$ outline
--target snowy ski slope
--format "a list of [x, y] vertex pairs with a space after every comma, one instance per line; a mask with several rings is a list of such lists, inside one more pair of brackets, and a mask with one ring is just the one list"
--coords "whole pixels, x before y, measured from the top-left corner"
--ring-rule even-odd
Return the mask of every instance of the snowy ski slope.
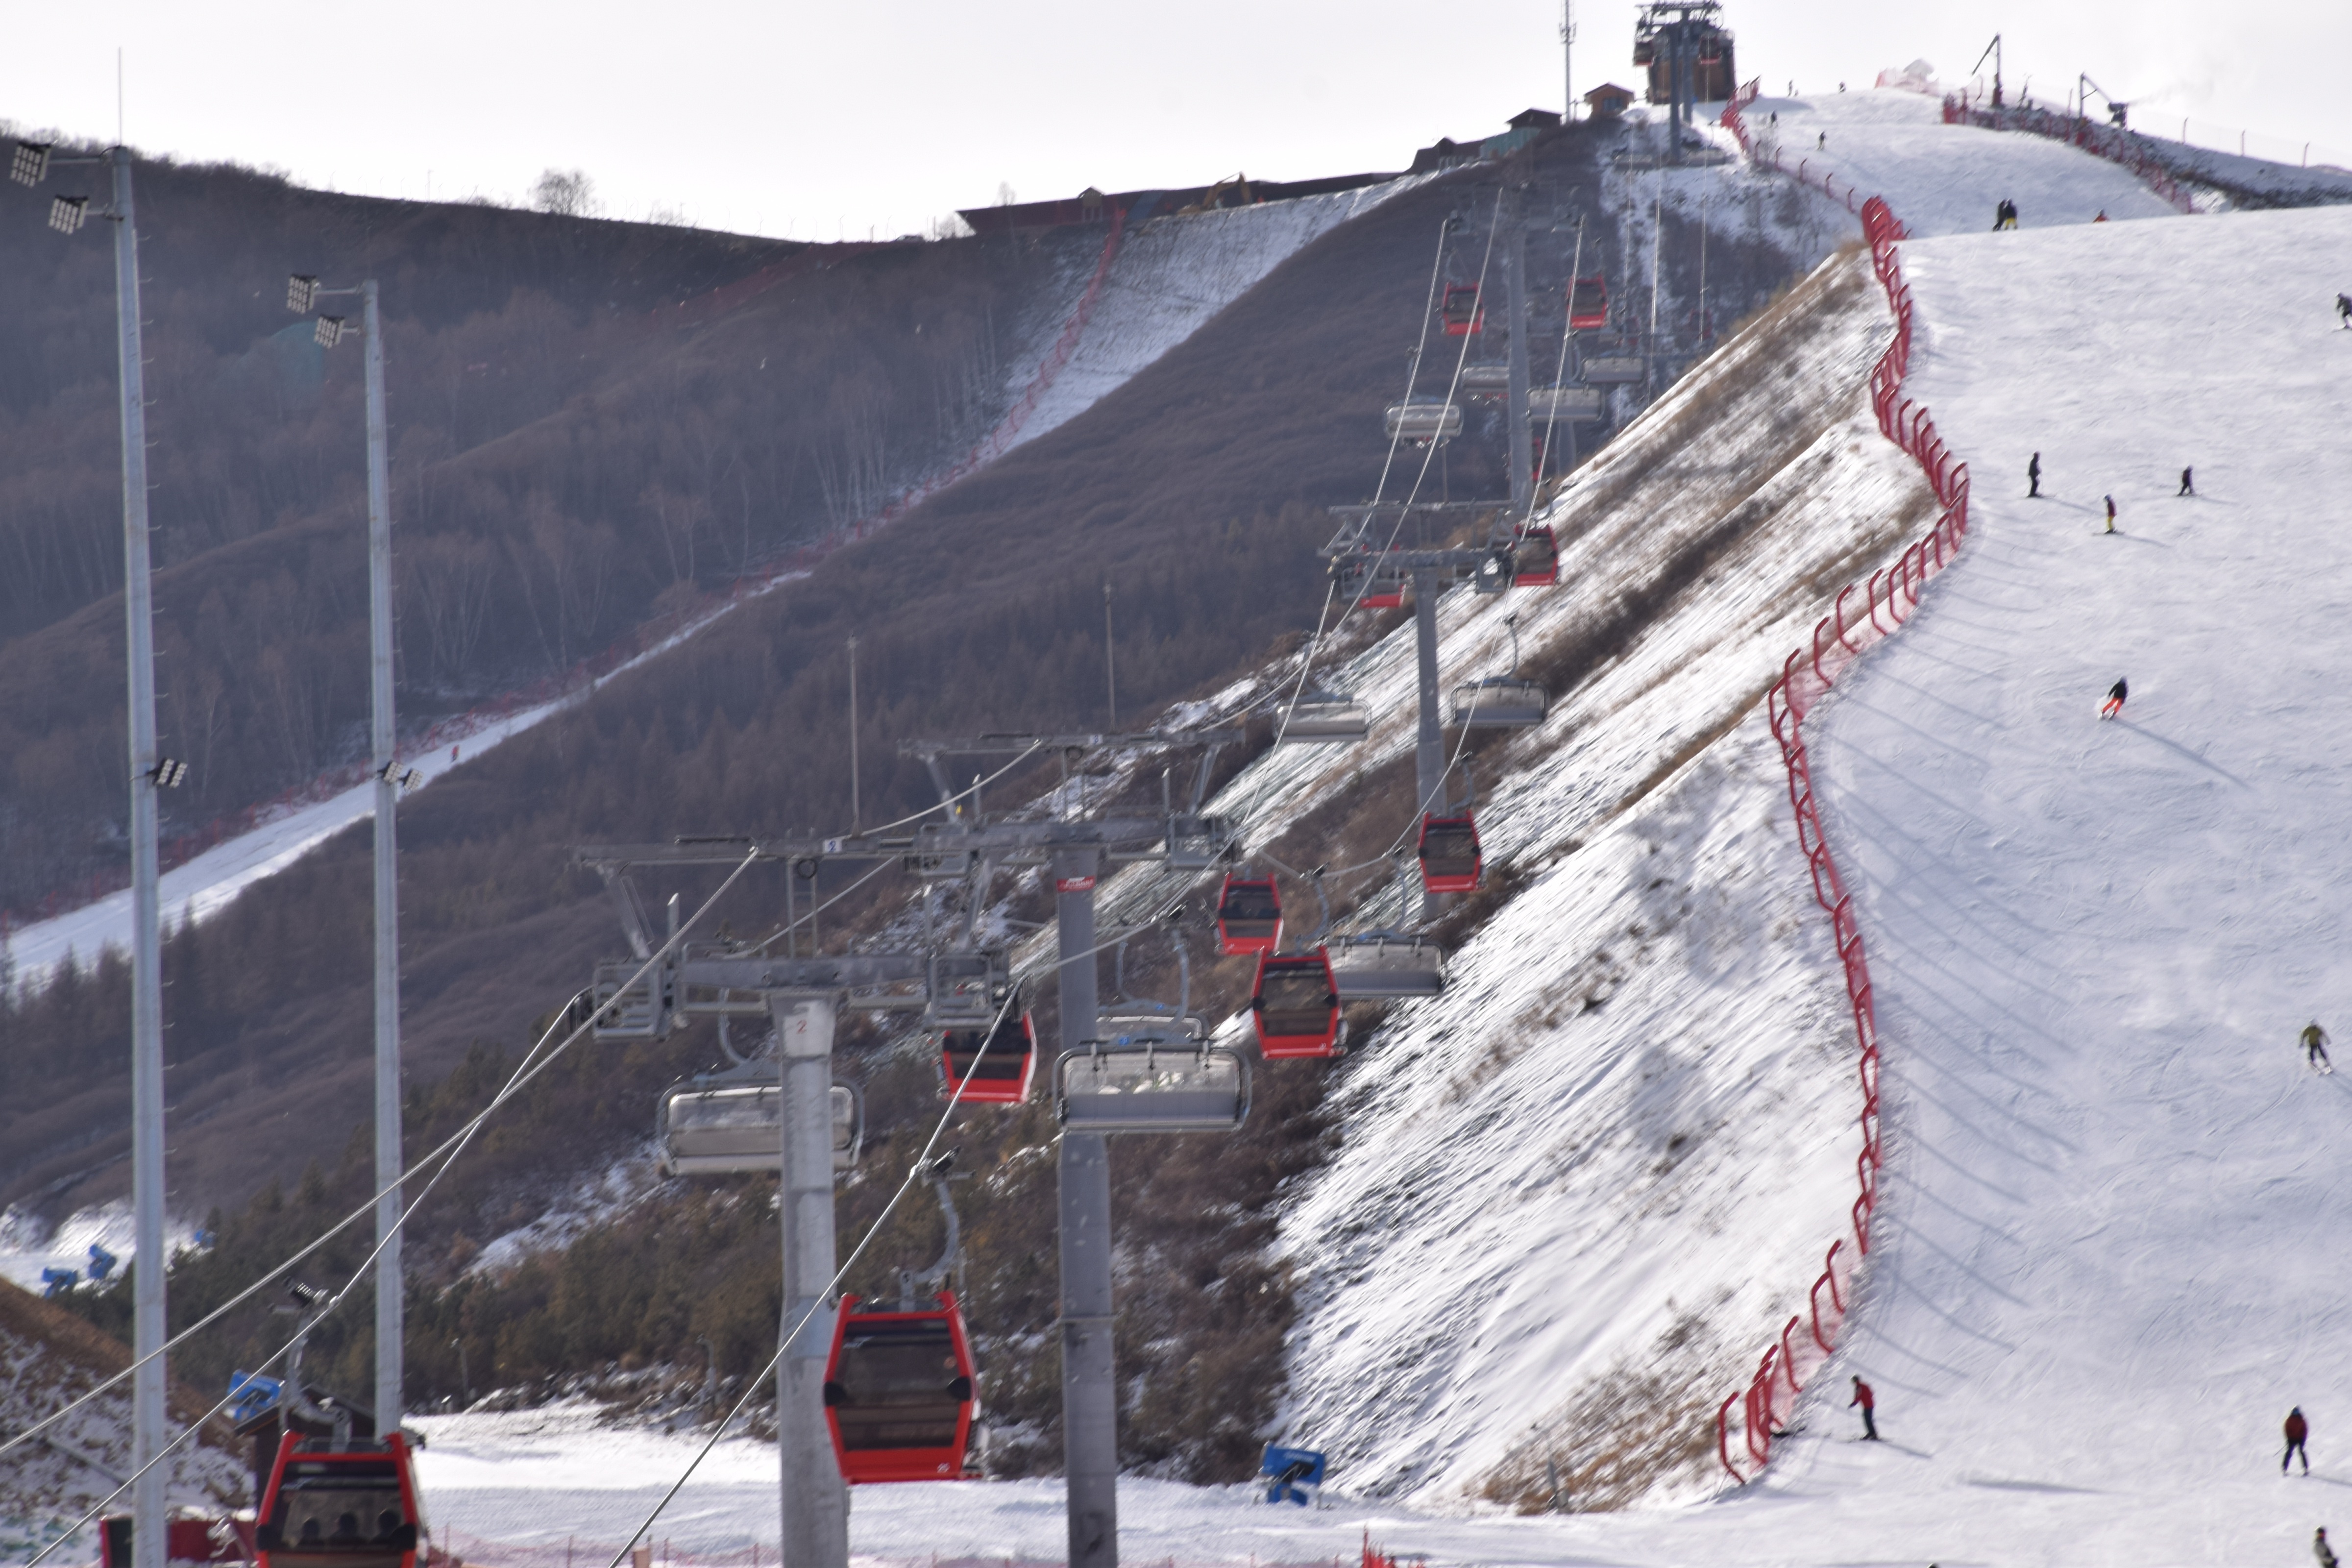
[[[1844, 1358], [1879, 1388], [1893, 1451], [1823, 1441], [1844, 1425], [1819, 1408], [1766, 1489], [1793, 1498], [1872, 1490], [1921, 1554], [2020, 1558], [2019, 1509], [2100, 1549], [2066, 1561], [2287, 1561], [2343, 1500], [2340, 1435], [2352, 1426], [2352, 1318], [2341, 1271], [2352, 1250], [2352, 1196], [2340, 1161], [2352, 1079], [2313, 1076], [2294, 1047], [2305, 1021], [2343, 1024], [2352, 994], [2352, 848], [2343, 834], [2341, 672], [2352, 653], [2352, 552], [2338, 515], [2352, 478], [2343, 421], [2352, 334], [2332, 331], [2352, 212], [2324, 210], [1914, 243], [1905, 264], [1930, 331], [1912, 384], [1977, 474], [1970, 554], [1933, 589], [1916, 621], [1839, 688], [1815, 720], [1814, 764], [1870, 939], [1891, 1101], [1885, 1231]], [[2320, 1436], [2322, 1487], [2273, 1474], [2281, 1418], [2300, 1403]], [[2120, 674], [2133, 684], [2121, 721], [2095, 721], [2097, 696]], [[2048, 500], [2023, 500], [2023, 461], [2040, 449]], [[1969, 1504], [2000, 1482], [2027, 1490], [1996, 1513]], [[2099, 532], [2103, 493], [2120, 506], [2120, 534]], [[2193, 463], [2200, 495], [2173, 494]]]

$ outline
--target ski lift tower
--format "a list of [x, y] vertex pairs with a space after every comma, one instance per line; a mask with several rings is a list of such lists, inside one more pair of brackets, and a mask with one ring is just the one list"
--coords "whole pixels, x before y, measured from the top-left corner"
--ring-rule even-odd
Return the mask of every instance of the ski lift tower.
[[[1500, 594], [1515, 584], [1518, 537], [1509, 520], [1517, 504], [1492, 500], [1475, 502], [1428, 502], [1336, 505], [1328, 509], [1340, 522], [1337, 531], [1321, 551], [1347, 593], [1360, 575], [1412, 583], [1417, 637], [1419, 716], [1416, 752], [1417, 816], [1442, 808], [1444, 765], [1437, 653], [1436, 600], [1444, 589], [1467, 580], [1478, 594]], [[1475, 523], [1483, 518], [1486, 524], [1486, 541], [1476, 548], [1411, 546], [1391, 542], [1411, 532], [1426, 536], [1433, 523], [1443, 529], [1456, 521]], [[1422, 918], [1433, 919], [1437, 911], [1437, 897], [1424, 892]]]
[[[1223, 821], [1198, 815], [1216, 748], [1245, 739], [1239, 728], [1132, 735], [993, 735], [969, 741], [908, 742], [901, 749], [926, 759], [950, 808], [956, 803], [938, 758], [955, 753], [1083, 752], [1116, 745], [1207, 744], [1188, 815], [987, 825], [976, 809], [903, 833], [798, 839], [696, 837], [664, 845], [578, 847], [573, 863], [597, 870], [613, 891], [634, 958], [598, 963], [594, 994], [595, 1037], [605, 1040], [659, 1040], [690, 1016], [739, 1016], [748, 1008], [733, 993], [754, 992], [779, 1031], [783, 1326], [807, 1319], [777, 1370], [782, 1568], [847, 1568], [847, 1496], [825, 1418], [822, 1390], [833, 1340], [833, 1321], [820, 1310], [838, 1266], [835, 1226], [831, 1052], [838, 1011], [930, 1011], [975, 954], [935, 946], [909, 952], [776, 957], [731, 942], [685, 943], [633, 985], [623, 984], [656, 949], [628, 871], [645, 866], [730, 868], [746, 858], [783, 864], [811, 880], [825, 860], [895, 860], [924, 881], [969, 880], [983, 892], [991, 866], [1046, 868], [1055, 879], [1062, 952], [1061, 984], [1066, 1050], [1094, 1034], [1097, 994], [1092, 898], [1103, 865], [1155, 860], [1180, 870], [1208, 870], [1228, 854], [1233, 835]], [[1073, 1568], [1116, 1568], [1116, 1389], [1112, 1377], [1108, 1171], [1100, 1133], [1065, 1138], [1062, 1186], [1066, 1438]], [[677, 935], [677, 900], [671, 900], [669, 936]], [[991, 974], [1010, 968], [988, 954]]]
[[[1683, 130], [1692, 122], [1701, 93], [1701, 74], [1710, 79], [1730, 75], [1729, 36], [1722, 27], [1720, 0], [1651, 0], [1643, 5], [1637, 26], [1634, 62], [1650, 69], [1648, 100], [1668, 104], [1668, 163], [1681, 163]], [[1702, 74], [1702, 62], [1711, 68]]]

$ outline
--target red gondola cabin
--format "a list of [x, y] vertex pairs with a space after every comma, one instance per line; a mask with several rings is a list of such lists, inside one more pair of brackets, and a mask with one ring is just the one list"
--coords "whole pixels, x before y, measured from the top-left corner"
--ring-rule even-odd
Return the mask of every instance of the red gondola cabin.
[[1267, 953], [1260, 957], [1251, 1005], [1263, 1056], [1268, 1059], [1329, 1057], [1338, 1053], [1341, 1010], [1337, 985], [1325, 949], [1319, 947], [1309, 952], [1283, 955]]
[[383, 1440], [306, 1438], [289, 1430], [282, 1438], [257, 1517], [256, 1545], [259, 1568], [417, 1568], [423, 1523], [405, 1435], [395, 1431]]
[[858, 1296], [844, 1296], [823, 1391], [828, 1423], [844, 1479], [852, 1484], [962, 1479], [974, 1414], [973, 1366], [963, 1321], [951, 1291], [941, 1290], [932, 1310], [857, 1311]]
[[1276, 883], [1271, 878], [1260, 879], [1228, 875], [1223, 881], [1215, 917], [1221, 951], [1225, 956], [1254, 956], [1273, 952], [1279, 945], [1282, 929], [1280, 902]]
[[1555, 586], [1559, 580], [1559, 556], [1555, 530], [1548, 524], [1522, 530], [1514, 549], [1514, 585], [1519, 587]]
[[1034, 1030], [1027, 1010], [1008, 1008], [992, 1031], [986, 1028], [948, 1029], [940, 1032], [942, 1093], [965, 1103], [1019, 1104], [1026, 1101], [1035, 1065]]
[[1418, 854], [1426, 893], [1470, 892], [1478, 889], [1484, 864], [1474, 818], [1466, 814], [1457, 816], [1425, 816], [1419, 841]]
[[1448, 285], [1444, 293], [1441, 304], [1441, 317], [1446, 335], [1457, 337], [1479, 333], [1483, 329], [1483, 315], [1477, 285]]
[[1568, 308], [1570, 328], [1573, 331], [1591, 331], [1605, 328], [1608, 319], [1608, 299], [1603, 274], [1576, 279], [1571, 286]]

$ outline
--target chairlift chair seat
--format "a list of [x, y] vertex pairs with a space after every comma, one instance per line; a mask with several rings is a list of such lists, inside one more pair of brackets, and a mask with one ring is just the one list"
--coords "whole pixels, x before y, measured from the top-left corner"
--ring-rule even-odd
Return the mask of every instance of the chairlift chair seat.
[[1036, 1054], [1034, 1025], [1027, 1010], [1017, 1005], [1007, 1008], [992, 1031], [987, 1026], [940, 1031], [941, 1093], [963, 1103], [1019, 1104], [1026, 1102], [1034, 1073]]
[[405, 1436], [395, 1430], [382, 1440], [308, 1438], [290, 1429], [283, 1435], [257, 1511], [256, 1547], [259, 1568], [416, 1568], [425, 1522]]
[[1255, 879], [1229, 874], [1223, 880], [1216, 910], [1216, 926], [1221, 952], [1226, 956], [1252, 956], [1273, 952], [1279, 946], [1282, 929], [1282, 911], [1276, 885], [1272, 878]]
[[[660, 1099], [656, 1131], [662, 1152], [659, 1169], [667, 1175], [778, 1173], [782, 1163], [782, 1089], [774, 1081], [719, 1081], [707, 1077], [673, 1086]], [[855, 1164], [863, 1142], [856, 1095], [845, 1085], [833, 1085], [830, 1094], [834, 1169], [846, 1170]]]
[[1269, 1059], [1330, 1057], [1339, 1053], [1340, 1031], [1340, 1000], [1326, 949], [1318, 947], [1309, 952], [1261, 955], [1255, 981], [1251, 1006], [1263, 1056]]
[[594, 967], [591, 992], [594, 1006], [591, 1037], [601, 1043], [665, 1038], [676, 1021], [676, 967], [670, 963], [658, 963], [633, 984], [625, 984], [645, 964], [642, 959], [600, 961]]
[[1493, 364], [1481, 363], [1462, 366], [1458, 384], [1463, 395], [1475, 400], [1489, 401], [1506, 397], [1508, 392], [1509, 368], [1507, 364]]
[[1238, 1131], [1247, 1118], [1251, 1086], [1247, 1059], [1230, 1047], [1208, 1045], [1198, 1019], [1176, 1021], [1105, 1017], [1098, 1026], [1104, 1037], [1087, 1049], [1064, 1053], [1055, 1069], [1057, 1121], [1067, 1130], [1101, 1133]]
[[1581, 362], [1581, 375], [1584, 382], [1593, 385], [1636, 384], [1644, 379], [1644, 362], [1639, 354], [1589, 356]]
[[851, 1484], [962, 1479], [974, 1414], [974, 1367], [962, 1314], [952, 1292], [942, 1289], [932, 1308], [909, 1311], [858, 1309], [859, 1296], [843, 1297], [823, 1389], [827, 1421], [843, 1476]]
[[1423, 446], [1460, 437], [1465, 426], [1461, 403], [1451, 399], [1416, 397], [1402, 403], [1389, 405], [1385, 411], [1385, 433], [1391, 440], [1403, 439]]
[[1342, 1003], [1442, 994], [1444, 982], [1442, 956], [1435, 945], [1420, 937], [1376, 931], [1341, 939], [1329, 949], [1337, 989]]
[[1488, 678], [1455, 687], [1452, 723], [1456, 727], [1475, 729], [1522, 728], [1541, 723], [1547, 715], [1549, 697], [1543, 687], [1532, 681], [1508, 678]]
[[1361, 705], [1347, 697], [1318, 690], [1304, 693], [1291, 707], [1286, 724], [1280, 729], [1284, 742], [1350, 742], [1363, 738], [1369, 731], [1369, 721]]
[[985, 1027], [995, 1018], [1010, 990], [1010, 966], [1003, 952], [936, 952], [929, 959], [925, 1026], [935, 1029]]
[[1168, 817], [1165, 831], [1166, 861], [1171, 869], [1197, 871], [1213, 868], [1231, 857], [1234, 837], [1230, 823], [1219, 816], [1179, 815]]
[[1418, 853], [1425, 891], [1432, 893], [1470, 892], [1478, 889], [1483, 868], [1483, 856], [1473, 816], [1466, 813], [1457, 816], [1425, 815], [1419, 839]]
[[1526, 418], [1533, 425], [1593, 423], [1604, 418], [1604, 395], [1597, 385], [1571, 385], [1530, 389]]

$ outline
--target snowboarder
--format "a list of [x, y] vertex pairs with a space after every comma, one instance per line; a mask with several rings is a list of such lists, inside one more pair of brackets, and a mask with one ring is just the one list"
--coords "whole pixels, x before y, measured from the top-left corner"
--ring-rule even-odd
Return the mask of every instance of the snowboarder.
[[1854, 1393], [1849, 1407], [1860, 1406], [1865, 1431], [1865, 1440], [1880, 1440], [1874, 1423], [1874, 1394], [1870, 1386], [1857, 1375], [1851, 1378]]
[[2116, 532], [2116, 523], [2117, 510], [2112, 495], [2108, 494], [2104, 497], [2105, 511], [2105, 533], [2112, 534]]
[[2104, 720], [2118, 717], [2127, 698], [2127, 681], [2122, 677], [2109, 689], [2098, 716]]
[[2028, 466], [2029, 489], [2029, 499], [2039, 499], [2039, 485], [2042, 470], [2039, 451], [2032, 454]]
[[2316, 1530], [2313, 1548], [2315, 1557], [2320, 1568], [2338, 1568], [2337, 1559], [2327, 1542], [2325, 1527]]
[[2326, 1032], [2315, 1020], [2301, 1032], [2300, 1042], [2306, 1051], [2308, 1066], [2323, 1073], [2332, 1073], [2332, 1064], [2326, 1048], [2330, 1040]]
[[2301, 1453], [2304, 1474], [2307, 1476], [2309, 1472], [2307, 1451], [2305, 1447], [2308, 1427], [2304, 1415], [2298, 1406], [2292, 1409], [2284, 1425], [2287, 1450], [2282, 1459], [2282, 1475], [2287, 1472], [2289, 1461]]
[[2184, 497], [2194, 497], [2196, 493], [2193, 487], [2193, 468], [2185, 467], [2181, 471], [2179, 488], [2176, 496]]
[[2105, 223], [2110, 221], [2104, 209], [2100, 209], [2095, 216], [2093, 223]]

